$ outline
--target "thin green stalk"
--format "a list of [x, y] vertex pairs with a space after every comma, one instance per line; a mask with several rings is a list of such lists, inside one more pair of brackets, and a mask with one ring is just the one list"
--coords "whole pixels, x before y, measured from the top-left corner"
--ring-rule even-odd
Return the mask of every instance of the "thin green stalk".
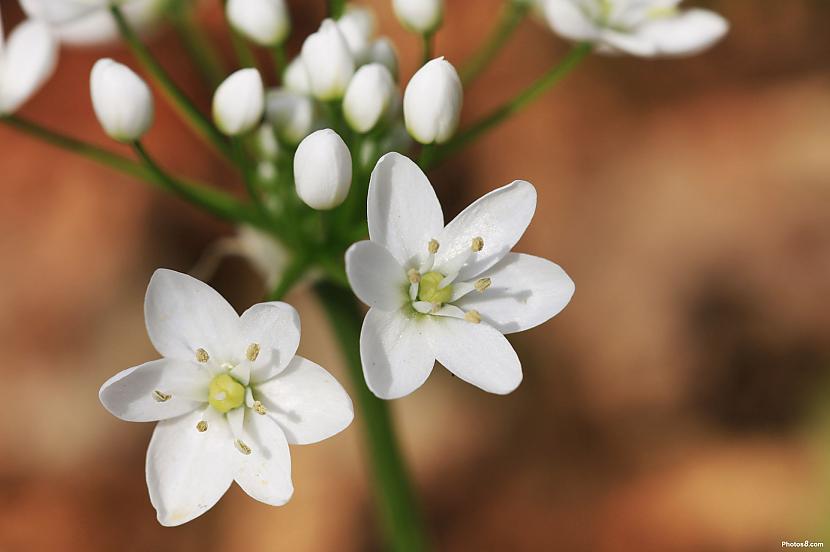
[[460, 133], [448, 142], [439, 148], [437, 153], [425, 168], [430, 168], [443, 161], [446, 157], [467, 145], [503, 121], [524, 108], [535, 100], [552, 86], [563, 78], [578, 65], [581, 60], [591, 52], [592, 46], [587, 43], [580, 43], [574, 47], [562, 61], [511, 100], [501, 106]]
[[422, 63], [425, 64], [433, 58], [434, 45], [434, 41], [435, 31], [422, 34]]
[[144, 165], [133, 160], [105, 149], [65, 135], [15, 115], [3, 116], [0, 121], [18, 130], [54, 146], [81, 156], [151, 184], [161, 189], [174, 192], [181, 198], [226, 220], [237, 222], [246, 222], [261, 227], [265, 224], [252, 210], [232, 197], [220, 191], [212, 189], [198, 183], [188, 182], [178, 179], [180, 185], [178, 190], [172, 190], [159, 175]]
[[356, 400], [356, 406], [362, 422], [371, 463], [370, 470], [381, 520], [385, 530], [389, 548], [399, 551], [418, 551], [426, 549], [426, 536], [401, 453], [395, 435], [387, 402], [378, 399], [367, 387], [363, 375], [359, 349], [359, 344], [362, 316], [354, 297], [348, 289], [328, 282], [320, 282], [315, 287], [315, 291], [326, 312], [347, 361], [348, 370]]
[[194, 105], [174, 82], [148, 49], [142, 42], [125, 18], [121, 9], [116, 5], [111, 5], [110, 10], [114, 17], [123, 38], [133, 53], [171, 102], [195, 131], [210, 144], [214, 145], [226, 157], [231, 158], [231, 153], [227, 142], [224, 137], [214, 126]]
[[186, 51], [199, 70], [205, 83], [213, 90], [220, 84], [225, 74], [225, 70], [215, 49], [200, 27], [194, 24], [190, 10], [186, 6], [181, 5], [170, 9], [170, 19]]
[[470, 84], [487, 66], [492, 61], [527, 14], [531, 6], [531, 2], [513, 0], [507, 2], [500, 20], [496, 27], [484, 45], [462, 68], [460, 72], [461, 79], [464, 84]]

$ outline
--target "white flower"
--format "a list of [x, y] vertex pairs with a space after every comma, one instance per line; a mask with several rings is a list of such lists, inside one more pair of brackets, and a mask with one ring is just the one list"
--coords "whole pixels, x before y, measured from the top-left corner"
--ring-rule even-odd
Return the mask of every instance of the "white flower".
[[224, 133], [230, 135], [238, 135], [246, 133], [258, 125], [264, 113], [264, 89], [262, 80], [258, 71], [253, 68], [245, 68], [235, 72], [219, 85], [213, 97], [213, 118], [218, 128]]
[[234, 480], [254, 499], [273, 505], [285, 504], [293, 493], [289, 444], [313, 443], [332, 436], [348, 426], [353, 416], [351, 400], [336, 380], [321, 367], [295, 354], [301, 334], [298, 313], [286, 303], [274, 302], [254, 305], [240, 316], [213, 288], [184, 274], [161, 269], [152, 276], [145, 302], [145, 318], [150, 339], [163, 358], [122, 371], [103, 384], [98, 396], [107, 410], [124, 421], [158, 421], [147, 452], [146, 474], [150, 497], [162, 525], [180, 525], [204, 513], [219, 500]]
[[270, 89], [266, 97], [266, 115], [269, 121], [274, 127], [280, 139], [291, 145], [297, 145], [315, 129], [318, 117], [316, 105], [311, 97], [284, 89]]
[[436, 30], [441, 24], [443, 17], [443, 0], [393, 0], [392, 4], [396, 16], [403, 25], [410, 30], [422, 34], [427, 34]]
[[407, 128], [411, 135], [419, 142], [425, 144], [446, 142], [454, 133], [458, 125], [463, 98], [462, 85], [455, 68], [441, 56], [428, 62], [415, 73], [406, 87], [404, 95], [404, 115]]
[[368, 63], [379, 63], [387, 67], [395, 80], [397, 81], [399, 69], [397, 54], [392, 42], [386, 37], [380, 37], [370, 45], [366, 61]]
[[302, 46], [301, 57], [308, 76], [311, 92], [318, 100], [327, 101], [342, 98], [355, 70], [355, 62], [348, 45], [337, 25], [332, 19], [326, 19], [322, 23], [318, 31], [308, 36]]
[[574, 291], [574, 283], [560, 267], [545, 259], [509, 251], [523, 234], [535, 211], [536, 191], [529, 182], [517, 181], [488, 193], [468, 207], [445, 227], [441, 206], [430, 183], [415, 163], [400, 154], [390, 153], [381, 158], [371, 176], [368, 195], [368, 220], [370, 240], [354, 244], [346, 253], [346, 270], [355, 295], [371, 307], [364, 321], [360, 341], [362, 364], [367, 385], [379, 397], [392, 400], [409, 394], [426, 382], [436, 360], [458, 377], [486, 391], [503, 395], [518, 387], [522, 377], [520, 361], [504, 334], [526, 330], [546, 321], [566, 307]]
[[16, 27], [5, 41], [2, 30], [2, 23], [0, 19], [0, 115], [13, 113], [34, 94], [53, 73], [57, 62], [58, 45], [47, 26], [37, 21], [27, 20]]
[[596, 44], [600, 53], [625, 53], [644, 57], [693, 55], [711, 46], [725, 35], [729, 26], [727, 21], [716, 13], [702, 9], [678, 10], [679, 0], [545, 0], [544, 8], [548, 22], [555, 32], [567, 39], [575, 41], [585, 41]]
[[109, 136], [119, 141], [128, 142], [140, 139], [146, 132], [152, 123], [154, 115], [154, 104], [151, 92], [146, 83], [128, 67], [106, 58], [97, 61], [93, 67], [90, 77], [90, 88], [94, 111], [99, 122]]
[[361, 133], [365, 133], [372, 129], [388, 110], [394, 96], [397, 92], [394, 80], [390, 72], [384, 65], [377, 63], [372, 63], [363, 66], [356, 72], [350, 83], [343, 100], [343, 111], [345, 119], [351, 128]]
[[226, 14], [229, 22], [236, 30], [251, 40], [262, 46], [275, 46], [282, 43], [288, 36], [290, 29], [290, 19], [284, 0], [229, 0], [226, 5]]
[[286, 67], [283, 73], [283, 84], [286, 89], [299, 94], [311, 94], [311, 90], [309, 78], [300, 56], [298, 56], [291, 61]]
[[350, 50], [355, 61], [358, 65], [365, 62], [370, 46], [370, 42], [375, 30], [375, 17], [373, 12], [369, 8], [352, 5], [348, 5], [345, 12], [336, 22], [337, 26], [345, 40]]
[[341, 204], [345, 199], [350, 189], [352, 174], [352, 161], [348, 147], [337, 133], [330, 129], [322, 129], [311, 134], [302, 141], [297, 149], [294, 159], [294, 179], [297, 193], [301, 200], [314, 209], [321, 210], [331, 209]]

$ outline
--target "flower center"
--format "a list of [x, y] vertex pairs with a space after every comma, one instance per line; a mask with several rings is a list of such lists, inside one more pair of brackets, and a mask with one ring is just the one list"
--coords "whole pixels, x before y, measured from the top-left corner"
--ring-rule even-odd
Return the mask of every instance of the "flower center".
[[223, 414], [228, 412], [243, 405], [245, 401], [246, 388], [229, 374], [223, 373], [214, 377], [209, 386], [209, 393], [208, 402], [214, 409]]
[[446, 276], [436, 271], [431, 271], [421, 276], [418, 291], [418, 300], [440, 305], [447, 303], [451, 300], [453, 291], [452, 284], [448, 284], [443, 288], [439, 286]]

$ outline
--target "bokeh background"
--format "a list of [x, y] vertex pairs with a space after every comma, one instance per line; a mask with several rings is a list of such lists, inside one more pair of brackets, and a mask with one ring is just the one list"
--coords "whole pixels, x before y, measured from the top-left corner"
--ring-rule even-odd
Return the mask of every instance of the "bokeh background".
[[[553, 259], [567, 269], [578, 287], [572, 303], [550, 323], [511, 338], [524, 361], [525, 383], [506, 398], [486, 394], [438, 370], [422, 389], [392, 406], [436, 548], [443, 550], [740, 551], [780, 550], [782, 540], [830, 541], [830, 107], [830, 3], [820, 0], [693, 2], [722, 12], [733, 24], [726, 40], [705, 54], [680, 61], [593, 57], [539, 102], [430, 174], [450, 215], [483, 193], [517, 178], [531, 180], [540, 191], [537, 216], [517, 249]], [[206, 515], [180, 528], [159, 527], [144, 486], [144, 455], [153, 425], [120, 423], [98, 404], [97, 389], [111, 374], [155, 356], [143, 327], [142, 303], [146, 283], [157, 266], [189, 271], [212, 242], [234, 230], [131, 179], [32, 140], [0, 125], [0, 256], [3, 260], [0, 297], [0, 550], [380, 550], [378, 532], [363, 462], [359, 419], [348, 431], [317, 445], [292, 448], [296, 493], [289, 505], [276, 509], [256, 503], [235, 488]], [[97, 126], [88, 96], [88, 71], [102, 55], [135, 64], [122, 46], [63, 50], [57, 74], [22, 114], [77, 136], [114, 148]], [[464, 94], [467, 123], [517, 92], [562, 56], [568, 47], [538, 22], [528, 19], [488, 71]], [[147, 145], [167, 166], [230, 190], [239, 188], [234, 174], [204, 150], [161, 100], [156, 122]], [[437, 37], [437, 51], [459, 66], [494, 26], [501, 0], [447, 1], [446, 24]], [[304, 317], [301, 351], [348, 383], [334, 343], [313, 295], [300, 289], [289, 297]], [[211, 282], [241, 309], [260, 299], [263, 282], [243, 260], [224, 262]], [[174, 33], [161, 28], [151, 41], [165, 64], [204, 108], [210, 102]], [[401, 55], [404, 80], [418, 67], [419, 43], [399, 27], [386, 0], [374, 0], [381, 33], [393, 36]], [[295, 28], [288, 48], [292, 54], [324, 15], [323, 1], [291, 1]], [[219, 11], [210, 2], [201, 17], [229, 58], [231, 53]], [[2, 1], [7, 28], [21, 17], [14, 2]]]

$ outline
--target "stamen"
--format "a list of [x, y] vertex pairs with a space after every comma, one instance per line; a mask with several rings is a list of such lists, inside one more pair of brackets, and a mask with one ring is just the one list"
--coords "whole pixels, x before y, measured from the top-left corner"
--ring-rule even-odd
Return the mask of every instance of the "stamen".
[[471, 310], [466, 312], [465, 316], [465, 320], [471, 323], [477, 324], [481, 322], [481, 317], [478, 311], [474, 310]]
[[153, 392], [153, 396], [154, 400], [161, 403], [161, 402], [165, 402], [171, 399], [172, 395], [168, 394], [166, 394], [158, 390], [154, 390]]
[[439, 249], [440, 245], [438, 241], [434, 239], [431, 239], [428, 244], [428, 252], [433, 255], [436, 254]]
[[254, 401], [253, 406], [254, 411], [261, 415], [265, 415], [267, 411], [264, 405], [259, 401]]
[[208, 362], [209, 358], [210, 358], [208, 352], [204, 349], [199, 347], [196, 351], [196, 358], [197, 362], [201, 363], [205, 363]]
[[200, 420], [196, 425], [196, 427], [197, 431], [201, 433], [207, 431], [208, 427], [208, 423], [204, 420]]
[[255, 343], [251, 343], [248, 347], [246, 351], [246, 357], [250, 362], [254, 362], [257, 358], [260, 352], [260, 348], [259, 344]]
[[479, 292], [483, 292], [490, 287], [491, 283], [491, 278], [481, 278], [475, 282], [475, 289]]
[[245, 455], [250, 455], [252, 451], [252, 449], [246, 444], [242, 441], [238, 439], [236, 439], [234, 444], [239, 451]]
[[475, 237], [472, 241], [471, 246], [471, 250], [474, 252], [478, 252], [482, 250], [484, 246], [484, 241], [482, 237]]
[[419, 271], [414, 268], [410, 268], [407, 273], [407, 276], [411, 284], [415, 284], [419, 283], [421, 279], [421, 275]]

